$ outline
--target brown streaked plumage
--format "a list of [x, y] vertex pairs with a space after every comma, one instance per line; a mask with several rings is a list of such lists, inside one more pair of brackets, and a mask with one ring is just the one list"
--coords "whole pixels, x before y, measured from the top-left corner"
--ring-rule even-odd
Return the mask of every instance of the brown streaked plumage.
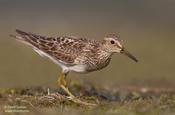
[[61, 66], [62, 70], [63, 70], [61, 75], [58, 80], [60, 87], [64, 89], [67, 93], [67, 94], [73, 98], [75, 98], [69, 90], [68, 90], [65, 79], [64, 79], [67, 74], [72, 71], [74, 72], [83, 73], [99, 70], [105, 67], [109, 64], [112, 55], [117, 52], [126, 55], [132, 59], [137, 62], [137, 59], [133, 56], [127, 51], [125, 49], [122, 45], [120, 39], [115, 35], [111, 34], [105, 37], [104, 40], [100, 41], [90, 39], [74, 37], [65, 36], [63, 37], [46, 37], [38, 35], [32, 33], [24, 32], [20, 30], [15, 30], [18, 34], [17, 36], [11, 35], [14, 37], [19, 41], [24, 43], [30, 46], [38, 53], [42, 56], [48, 57], [49, 58], [54, 62], [60, 66]]

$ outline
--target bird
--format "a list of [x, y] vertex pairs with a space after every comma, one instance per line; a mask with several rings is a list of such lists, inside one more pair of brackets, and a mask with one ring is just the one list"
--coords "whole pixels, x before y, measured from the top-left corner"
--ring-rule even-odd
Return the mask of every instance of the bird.
[[56, 64], [60, 66], [62, 70], [61, 73], [58, 78], [58, 84], [67, 94], [69, 96], [73, 99], [77, 98], [71, 93], [72, 92], [68, 89], [68, 85], [65, 78], [70, 72], [83, 73], [87, 73], [103, 69], [104, 68], [109, 65], [110, 62], [113, 54], [118, 53], [123, 54], [127, 56], [136, 62], [138, 62], [137, 58], [127, 51], [125, 47], [122, 44], [122, 42], [120, 38], [115, 34], [109, 34], [106, 36], [101, 40], [90, 39], [82, 37], [69, 36], [49, 37], [44, 36], [36, 34], [29, 32], [25, 32], [21, 30], [17, 29], [16, 30], [17, 35], [10, 35], [13, 37], [18, 41], [23, 43], [29, 46], [42, 57], [46, 57], [53, 61]]

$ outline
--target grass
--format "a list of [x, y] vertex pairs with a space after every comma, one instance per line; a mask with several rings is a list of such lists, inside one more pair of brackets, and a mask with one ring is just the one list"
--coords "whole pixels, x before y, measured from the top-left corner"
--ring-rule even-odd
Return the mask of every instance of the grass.
[[[2, 113], [8, 110], [15, 110], [13, 109], [21, 110], [21, 109], [16, 107], [24, 107], [22, 110], [27, 110], [31, 114], [35, 114], [39, 113], [43, 114], [47, 113], [52, 114], [61, 113], [66, 115], [71, 113], [72, 115], [77, 114], [109, 114], [132, 115], [138, 115], [140, 114], [145, 115], [149, 114], [150, 115], [154, 115], [173, 114], [175, 111], [175, 92], [171, 89], [163, 90], [165, 89], [145, 88], [141, 88], [121, 87], [114, 91], [107, 89], [96, 87], [91, 85], [91, 86], [80, 84], [72, 84], [70, 87], [74, 94], [76, 94], [78, 98], [87, 102], [96, 103], [99, 105], [95, 106], [87, 106], [79, 104], [74, 103], [68, 99], [66, 97], [64, 93], [61, 89], [53, 88], [49, 88], [49, 96], [48, 93], [48, 88], [44, 87], [19, 88], [1, 90], [0, 95], [0, 105], [3, 109]], [[9, 108], [14, 107], [16, 108]]]

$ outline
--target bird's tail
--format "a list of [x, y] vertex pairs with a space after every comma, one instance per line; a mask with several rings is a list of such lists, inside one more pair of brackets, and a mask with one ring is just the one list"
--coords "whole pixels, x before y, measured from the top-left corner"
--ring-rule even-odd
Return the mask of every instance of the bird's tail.
[[30, 45], [31, 47], [31, 45], [28, 41], [27, 37], [25, 37], [29, 35], [29, 33], [24, 32], [20, 30], [16, 29], [16, 32], [20, 35], [16, 35], [10, 34], [10, 37], [15, 38], [15, 40], [16, 40], [23, 43], [27, 45]]
[[28, 35], [30, 34], [23, 31], [16, 29], [16, 31], [19, 35], [20, 36], [10, 34], [10, 37], [12, 37], [19, 40], [24, 40], [26, 35]]

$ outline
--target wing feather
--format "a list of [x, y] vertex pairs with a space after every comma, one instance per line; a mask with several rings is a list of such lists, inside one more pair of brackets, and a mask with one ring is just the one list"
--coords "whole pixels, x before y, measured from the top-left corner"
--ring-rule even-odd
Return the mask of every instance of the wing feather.
[[58, 61], [64, 62], [65, 64], [74, 65], [75, 63], [75, 59], [82, 53], [84, 48], [85, 48], [88, 41], [87, 39], [83, 38], [70, 37], [66, 36], [62, 37], [47, 37], [38, 35], [31, 33], [25, 32], [20, 30], [16, 30], [16, 31], [19, 35], [14, 37], [16, 38], [16, 39], [33, 47], [35, 51], [41, 50], [43, 52], [50, 56], [51, 56]]

